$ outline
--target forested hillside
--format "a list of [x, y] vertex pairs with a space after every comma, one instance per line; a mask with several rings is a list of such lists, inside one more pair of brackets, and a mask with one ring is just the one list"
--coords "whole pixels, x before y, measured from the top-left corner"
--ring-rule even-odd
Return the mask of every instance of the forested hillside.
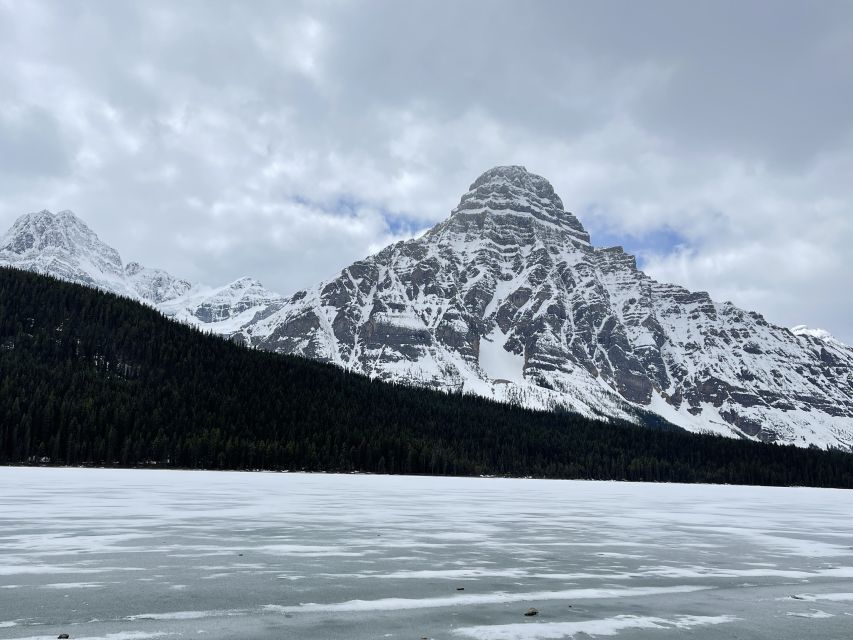
[[484, 400], [385, 384], [308, 360], [250, 350], [171, 321], [137, 302], [23, 271], [0, 269], [0, 463], [38, 462], [47, 457], [52, 464], [156, 465], [188, 468], [312, 470], [442, 474], [490, 474], [520, 476], [853, 487], [853, 455], [595, 421], [568, 414], [540, 413]]

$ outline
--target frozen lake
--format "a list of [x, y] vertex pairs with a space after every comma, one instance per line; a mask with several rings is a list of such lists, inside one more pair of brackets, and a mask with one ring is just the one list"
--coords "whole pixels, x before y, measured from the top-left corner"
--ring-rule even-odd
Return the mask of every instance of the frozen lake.
[[[0, 638], [107, 638], [115, 640], [180, 637], [219, 638], [533, 640], [557, 638], [848, 638], [853, 627], [853, 491], [525, 480], [166, 471], [0, 468]], [[538, 617], [523, 616], [529, 606], [540, 610]]]

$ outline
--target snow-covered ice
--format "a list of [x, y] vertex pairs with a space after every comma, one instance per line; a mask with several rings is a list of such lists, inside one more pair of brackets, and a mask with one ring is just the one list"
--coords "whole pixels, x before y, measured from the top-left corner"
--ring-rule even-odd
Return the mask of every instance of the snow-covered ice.
[[703, 626], [734, 622], [736, 619], [729, 616], [682, 616], [669, 620], [653, 617], [623, 615], [608, 619], [530, 624], [517, 623], [505, 625], [490, 625], [457, 629], [455, 634], [480, 640], [537, 640], [571, 638], [581, 634], [583, 637], [610, 636], [616, 635], [625, 630], [638, 629], [688, 629], [695, 626]]
[[[54, 638], [66, 632], [73, 638], [133, 639], [174, 637], [339, 639], [414, 638], [538, 640], [594, 637], [647, 638], [715, 637], [796, 638], [846, 637], [853, 620], [853, 492], [841, 490], [527, 480], [125, 470], [0, 468], [0, 638]], [[540, 610], [538, 617], [523, 616], [529, 606]]]

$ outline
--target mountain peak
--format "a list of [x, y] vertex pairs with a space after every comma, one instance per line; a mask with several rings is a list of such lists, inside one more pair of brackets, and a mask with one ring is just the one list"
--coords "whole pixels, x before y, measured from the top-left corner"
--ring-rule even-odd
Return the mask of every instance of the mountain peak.
[[520, 165], [498, 165], [486, 171], [480, 175], [470, 187], [472, 190], [484, 184], [500, 182], [505, 182], [521, 188], [535, 189], [534, 183], [547, 186], [552, 192], [553, 189], [547, 179], [531, 172], [524, 166]]
[[54, 214], [47, 209], [22, 215], [14, 223], [0, 242], [0, 252], [20, 255], [35, 252], [51, 251], [56, 249], [73, 250], [83, 246], [88, 246], [101, 253], [110, 254], [107, 259], [112, 262], [118, 262], [120, 267], [120, 260], [111, 248], [104, 245], [90, 228], [70, 210], [64, 210]]
[[54, 214], [46, 210], [20, 216], [0, 241], [0, 263], [49, 274], [65, 279], [97, 287], [120, 294], [124, 294], [122, 261], [117, 251], [100, 240], [95, 232], [71, 211], [67, 210]]
[[47, 209], [42, 210], [21, 215], [16, 221], [16, 223], [28, 221], [50, 221], [54, 222], [61, 221], [73, 221], [81, 225], [86, 226], [80, 218], [78, 218], [74, 212], [70, 210], [64, 210], [54, 213]]
[[259, 289], [264, 289], [263, 284], [257, 279], [247, 276], [243, 276], [225, 286], [225, 288], [236, 291], [250, 289], [254, 288]]
[[549, 181], [543, 177], [528, 171], [523, 165], [508, 165], [506, 166], [496, 166], [480, 175], [470, 187], [468, 192], [491, 193], [503, 193], [512, 192], [516, 196], [526, 194], [551, 203], [559, 209], [563, 209], [563, 203], [557, 195]]
[[460, 203], [451, 213], [451, 217], [479, 216], [486, 213], [516, 218], [531, 218], [568, 233], [574, 240], [589, 245], [589, 236], [578, 219], [564, 209], [563, 203], [551, 184], [546, 178], [528, 171], [523, 165], [510, 165], [493, 167], [479, 176], [462, 197]]
[[6, 234], [6, 239], [25, 236], [34, 240], [41, 237], [47, 243], [55, 242], [60, 237], [66, 237], [70, 234], [80, 235], [97, 238], [96, 234], [78, 217], [71, 210], [64, 210], [54, 214], [47, 209], [22, 215], [16, 220]]

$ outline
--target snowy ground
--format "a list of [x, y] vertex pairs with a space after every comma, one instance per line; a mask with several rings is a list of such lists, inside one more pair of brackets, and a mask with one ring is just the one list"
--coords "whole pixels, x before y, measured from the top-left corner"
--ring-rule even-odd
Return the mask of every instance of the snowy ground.
[[[158, 471], [0, 468], [0, 638], [104, 638], [122, 640], [168, 637], [340, 639], [441, 638], [460, 640], [535, 640], [555, 638], [843, 638], [853, 627], [853, 491], [520, 480]], [[531, 606], [541, 611], [535, 618], [522, 615]]]

